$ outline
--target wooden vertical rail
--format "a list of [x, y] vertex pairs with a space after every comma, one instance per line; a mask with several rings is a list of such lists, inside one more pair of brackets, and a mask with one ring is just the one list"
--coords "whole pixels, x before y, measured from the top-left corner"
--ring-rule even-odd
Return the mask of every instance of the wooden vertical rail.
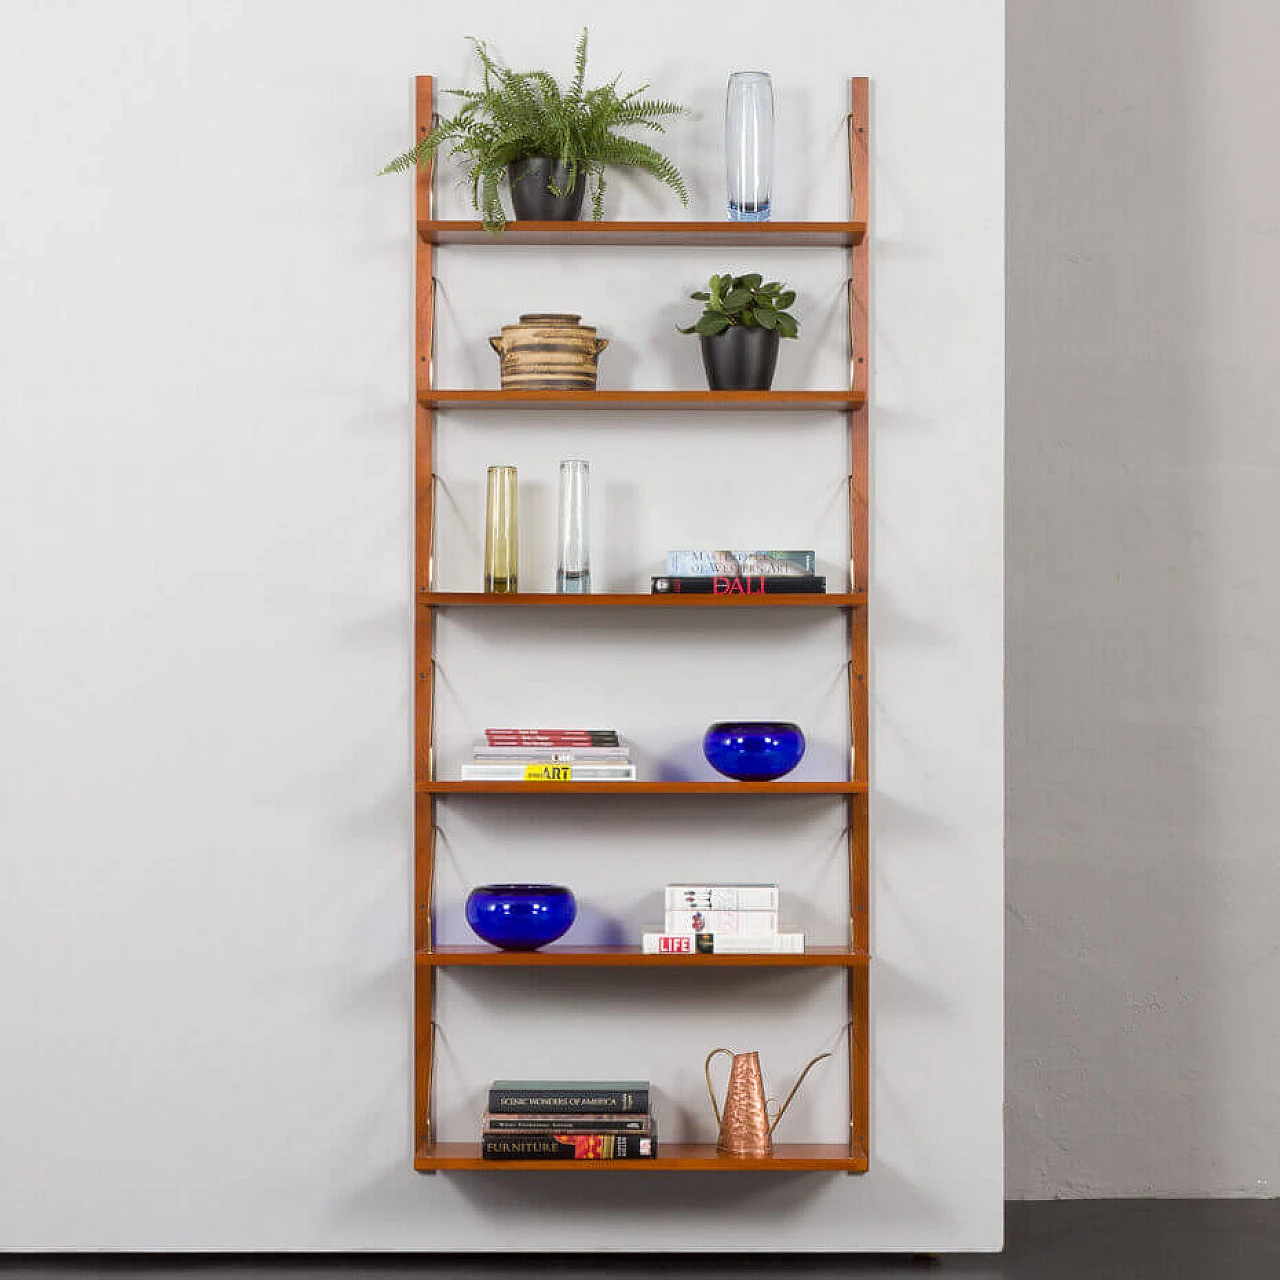
[[[851, 246], [848, 293], [851, 388], [866, 396], [869, 382], [869, 81], [863, 76], [851, 80], [851, 109], [848, 117], [851, 217], [868, 222], [868, 228], [860, 243]], [[869, 994], [867, 970], [848, 971], [850, 1104], [850, 1152], [869, 1151]], [[850, 590], [866, 591], [869, 583], [869, 447], [868, 406], [865, 402], [850, 414]], [[849, 672], [850, 732], [853, 749], [851, 781], [867, 783], [869, 769], [868, 609], [850, 610], [850, 651]], [[850, 907], [850, 946], [856, 950], [869, 951], [869, 807], [866, 793], [849, 797], [847, 830]]]
[[[415, 561], [414, 768], [416, 785], [433, 780], [434, 646], [434, 610], [418, 608], [417, 598], [430, 592], [435, 495], [433, 445], [434, 413], [422, 404], [422, 392], [431, 388], [434, 314], [434, 245], [417, 235], [415, 249], [415, 335], [414, 348], [415, 414]], [[435, 988], [434, 967], [415, 965], [414, 1146], [416, 1151], [432, 1140], [431, 1093]], [[430, 948], [432, 941], [431, 913], [436, 829], [436, 796], [418, 792], [415, 799], [414, 951]], [[416, 78], [415, 111], [415, 137], [420, 140], [431, 131], [434, 109], [434, 80], [429, 75]], [[433, 165], [417, 170], [415, 185], [415, 225], [432, 217]]]

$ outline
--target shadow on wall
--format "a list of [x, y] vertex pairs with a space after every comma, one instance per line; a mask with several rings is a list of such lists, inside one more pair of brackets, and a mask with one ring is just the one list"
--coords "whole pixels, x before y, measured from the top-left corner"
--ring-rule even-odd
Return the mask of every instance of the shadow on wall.
[[1219, 1104], [1210, 1075], [1213, 1032], [1191, 986], [1210, 960], [1202, 913], [1210, 878], [1205, 787], [1208, 645], [1200, 611], [1208, 576], [1199, 519], [1205, 503], [1206, 404], [1197, 297], [1207, 210], [1192, 181], [1186, 93], [1195, 73], [1191, 5], [1115, 5], [1109, 0], [1022, 0], [1007, 7], [1007, 936], [1008, 942], [1007, 1189], [1011, 1198], [1212, 1192]]

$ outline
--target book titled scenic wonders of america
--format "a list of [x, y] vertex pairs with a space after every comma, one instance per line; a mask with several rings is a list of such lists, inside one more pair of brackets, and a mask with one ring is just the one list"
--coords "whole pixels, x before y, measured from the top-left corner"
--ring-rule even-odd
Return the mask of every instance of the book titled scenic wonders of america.
[[497, 1080], [490, 1086], [487, 1109], [491, 1112], [523, 1114], [545, 1112], [574, 1114], [578, 1113], [645, 1114], [649, 1108], [649, 1081], [613, 1081]]

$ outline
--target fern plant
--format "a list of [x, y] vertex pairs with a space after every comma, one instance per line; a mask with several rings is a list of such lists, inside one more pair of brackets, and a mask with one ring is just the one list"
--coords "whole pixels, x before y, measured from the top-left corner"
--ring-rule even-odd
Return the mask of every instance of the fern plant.
[[554, 196], [565, 196], [580, 180], [589, 184], [594, 220], [602, 219], [608, 165], [630, 166], [647, 172], [672, 189], [686, 206], [689, 196], [684, 180], [672, 162], [648, 144], [618, 132], [632, 127], [665, 133], [662, 118], [688, 113], [676, 102], [645, 97], [647, 84], [620, 95], [617, 88], [619, 78], [595, 88], [585, 89], [588, 31], [585, 26], [575, 48], [574, 77], [566, 90], [547, 71], [514, 71], [498, 63], [482, 40], [470, 38], [482, 68], [482, 86], [476, 90], [446, 90], [464, 101], [456, 114], [439, 122], [417, 145], [391, 160], [380, 172], [400, 172], [425, 165], [443, 149], [465, 169], [473, 204], [488, 232], [500, 234], [506, 220], [499, 192], [510, 164], [531, 157], [552, 157], [568, 168], [567, 188], [548, 187]]

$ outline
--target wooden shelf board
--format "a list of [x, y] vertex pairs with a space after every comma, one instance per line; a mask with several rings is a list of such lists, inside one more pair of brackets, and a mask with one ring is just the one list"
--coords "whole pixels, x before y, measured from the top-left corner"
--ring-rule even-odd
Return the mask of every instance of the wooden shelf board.
[[579, 608], [704, 608], [727, 609], [778, 608], [860, 608], [867, 604], [867, 592], [849, 592], [748, 595], [736, 594], [684, 594], [604, 593], [582, 595], [545, 593], [424, 592], [419, 594], [419, 603], [427, 607], [464, 607], [481, 606]]
[[866, 221], [776, 222], [755, 223], [720, 221], [632, 221], [508, 222], [500, 236], [489, 235], [478, 221], [422, 220], [417, 223], [419, 236], [431, 244], [595, 245], [784, 246], [848, 247], [862, 242], [866, 231]]
[[434, 780], [416, 784], [416, 792], [435, 794], [464, 794], [581, 795], [592, 794], [663, 795], [810, 795], [827, 794], [848, 795], [866, 793], [867, 783], [847, 781], [787, 782], [690, 781], [605, 781], [555, 782]]
[[454, 390], [419, 387], [418, 402], [427, 408], [468, 408], [486, 410], [574, 410], [597, 411], [626, 410], [660, 410], [851, 411], [863, 405], [866, 395], [852, 390], [756, 391], [665, 390], [528, 390], [470, 389]]
[[634, 967], [655, 968], [714, 967], [849, 968], [866, 967], [869, 962], [868, 954], [837, 946], [810, 946], [802, 954], [774, 954], [645, 955], [638, 944], [598, 948], [553, 945], [539, 951], [504, 951], [482, 944], [440, 946], [416, 953], [416, 964], [430, 967]]
[[852, 1148], [839, 1143], [800, 1143], [776, 1144], [771, 1158], [755, 1159], [718, 1155], [713, 1143], [693, 1144], [659, 1143], [659, 1155], [651, 1159], [591, 1161], [548, 1160], [482, 1160], [479, 1143], [447, 1143], [424, 1143], [415, 1152], [414, 1169], [421, 1171], [588, 1171], [592, 1172], [623, 1171], [802, 1172], [859, 1173], [867, 1171], [867, 1155], [859, 1143]]

